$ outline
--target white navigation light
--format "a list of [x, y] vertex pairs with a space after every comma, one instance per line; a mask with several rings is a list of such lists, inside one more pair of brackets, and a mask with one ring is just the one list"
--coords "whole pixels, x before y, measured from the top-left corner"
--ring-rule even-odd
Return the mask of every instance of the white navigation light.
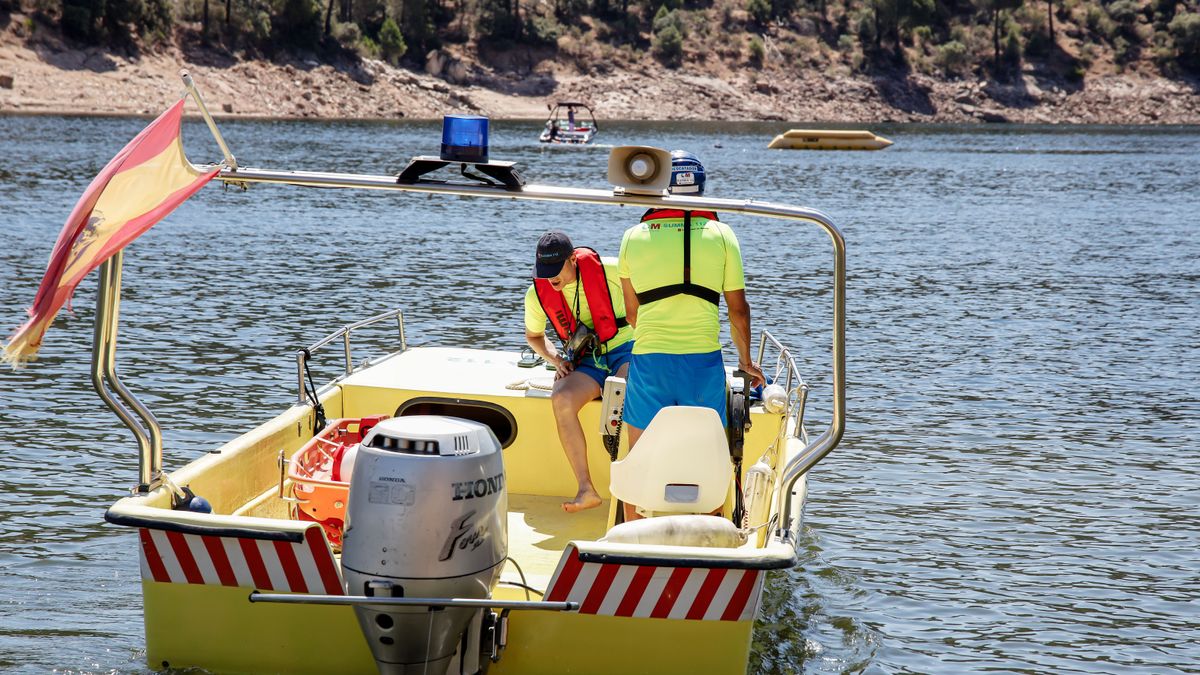
[[440, 159], [453, 162], [484, 163], [488, 162], [488, 118], [480, 116], [456, 115], [445, 115], [443, 119], [443, 127]]

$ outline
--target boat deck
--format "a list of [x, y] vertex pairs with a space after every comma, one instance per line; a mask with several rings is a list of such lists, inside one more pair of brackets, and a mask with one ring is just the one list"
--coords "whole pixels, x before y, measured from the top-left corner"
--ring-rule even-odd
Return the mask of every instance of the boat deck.
[[398, 383], [403, 383], [403, 389], [463, 396], [529, 397], [546, 398], [550, 395], [548, 389], [531, 388], [517, 389], [511, 388], [532, 379], [536, 385], [548, 388], [554, 382], [554, 372], [543, 365], [528, 368], [518, 367], [519, 353], [506, 351], [437, 347], [415, 347], [394, 355], [371, 367], [349, 375], [341, 384], [347, 395], [359, 389], [396, 389]]
[[[567, 513], [561, 509], [562, 497], [509, 494], [508, 524], [509, 556], [516, 560], [517, 565], [507, 562], [502, 575], [502, 582], [521, 582], [521, 571], [525, 576], [524, 584], [544, 591], [557, 566], [568, 543], [573, 540], [588, 541], [596, 540], [605, 534], [609, 509], [608, 501], [596, 508], [573, 514]], [[519, 587], [503, 585], [495, 591], [498, 598], [525, 599], [525, 591]]]
[[[351, 418], [370, 415], [441, 414], [465, 417], [489, 424], [503, 446], [506, 477], [509, 493], [570, 498], [578, 488], [561, 447], [549, 399], [555, 373], [540, 365], [526, 369], [518, 366], [519, 354], [515, 352], [453, 348], [421, 347], [406, 350], [345, 378], [340, 384], [342, 416]], [[590, 467], [603, 497], [607, 497], [609, 459], [603, 448], [599, 432], [600, 402], [592, 401], [581, 410], [580, 419], [587, 441]]]
[[[530, 368], [518, 367], [519, 353], [507, 351], [416, 346], [352, 374], [340, 382], [341, 418], [384, 414], [398, 415], [405, 411], [466, 417], [490, 424], [504, 447], [504, 458], [509, 494], [540, 495], [560, 499], [573, 497], [578, 487], [563, 452], [549, 399], [555, 373], [541, 365]], [[598, 399], [585, 405], [578, 416], [588, 445], [588, 456], [593, 482], [603, 498], [608, 498], [609, 460], [599, 433], [601, 405]], [[745, 465], [749, 467], [772, 442], [781, 419], [776, 415], [765, 415], [758, 405], [750, 410], [756, 423], [747, 436]], [[623, 438], [620, 452], [625, 453], [626, 442]]]

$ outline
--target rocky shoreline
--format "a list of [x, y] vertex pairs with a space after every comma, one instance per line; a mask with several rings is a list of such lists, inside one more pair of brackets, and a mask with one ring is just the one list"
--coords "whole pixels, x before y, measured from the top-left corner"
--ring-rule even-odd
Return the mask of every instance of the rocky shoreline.
[[789, 75], [746, 70], [719, 77], [687, 69], [671, 70], [652, 65], [604, 74], [582, 74], [545, 69], [521, 75], [495, 71], [442, 52], [430, 54], [421, 73], [374, 60], [327, 65], [311, 61], [240, 61], [218, 54], [186, 55], [176, 47], [130, 59], [98, 49], [76, 50], [53, 44], [28, 45], [8, 39], [0, 43], [0, 114], [156, 114], [181, 95], [180, 69], [192, 71], [215, 114], [240, 117], [351, 119], [431, 119], [450, 112], [468, 112], [508, 119], [541, 119], [551, 99], [577, 98], [590, 102], [600, 118], [611, 120], [769, 120], [793, 122], [842, 122], [1144, 124], [1200, 124], [1200, 82], [1131, 74], [1091, 76], [1079, 83], [1043, 80], [1028, 72], [1008, 83], [970, 79], [948, 80], [917, 74], [862, 76]]

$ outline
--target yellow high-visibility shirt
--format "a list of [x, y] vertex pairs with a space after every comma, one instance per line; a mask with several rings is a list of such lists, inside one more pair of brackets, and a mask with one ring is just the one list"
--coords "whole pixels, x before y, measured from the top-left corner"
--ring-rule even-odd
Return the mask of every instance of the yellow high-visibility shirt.
[[[659, 353], [676, 354], [707, 353], [721, 349], [719, 340], [720, 328], [718, 306], [701, 298], [681, 294], [638, 306], [634, 354]], [[635, 291], [642, 293], [658, 287], [683, 283], [683, 217], [646, 220], [628, 229], [623, 237], [619, 255], [619, 275], [630, 280]], [[691, 226], [691, 283], [718, 292], [742, 290], [745, 286], [743, 264], [738, 241], [732, 230], [725, 223], [693, 216]]]

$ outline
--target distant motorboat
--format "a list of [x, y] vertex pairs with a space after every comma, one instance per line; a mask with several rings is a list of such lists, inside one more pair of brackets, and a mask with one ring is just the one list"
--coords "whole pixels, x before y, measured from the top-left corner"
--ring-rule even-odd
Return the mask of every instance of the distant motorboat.
[[[587, 104], [573, 101], [559, 101], [552, 106], [548, 104], [550, 112], [544, 128], [539, 138], [539, 142], [546, 143], [571, 144], [586, 144], [592, 142], [598, 132], [598, 127], [593, 112]], [[580, 108], [587, 113], [589, 120], [585, 122], [579, 119]]]
[[776, 136], [769, 145], [769, 149], [851, 150], [879, 150], [891, 146], [894, 142], [865, 130], [824, 130], [794, 129]]

